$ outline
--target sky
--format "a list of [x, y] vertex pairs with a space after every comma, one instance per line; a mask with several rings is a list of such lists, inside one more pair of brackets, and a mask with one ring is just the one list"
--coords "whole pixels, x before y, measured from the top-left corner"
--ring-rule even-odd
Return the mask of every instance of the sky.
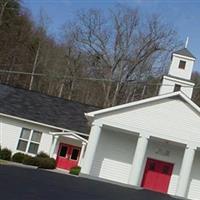
[[61, 28], [63, 24], [73, 19], [77, 11], [84, 9], [96, 8], [101, 9], [105, 11], [113, 7], [118, 3], [131, 7], [140, 9], [143, 14], [151, 14], [155, 13], [161, 15], [161, 17], [177, 31], [179, 37], [183, 42], [186, 41], [187, 35], [189, 38], [188, 48], [197, 59], [194, 69], [200, 71], [200, 0], [22, 0], [25, 8], [29, 9], [35, 21], [37, 21], [40, 10], [43, 10], [50, 19], [49, 28], [49, 34], [53, 35], [58, 38], [61, 33]]

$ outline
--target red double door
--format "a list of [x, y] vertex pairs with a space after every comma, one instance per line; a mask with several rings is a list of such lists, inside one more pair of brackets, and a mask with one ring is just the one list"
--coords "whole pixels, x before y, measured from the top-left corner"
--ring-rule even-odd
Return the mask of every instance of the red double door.
[[171, 163], [161, 161], [153, 159], [147, 159], [147, 161], [141, 186], [144, 188], [159, 192], [166, 193], [167, 193], [171, 177], [173, 169], [173, 164]]
[[60, 143], [56, 161], [57, 163], [57, 167], [60, 168], [69, 170], [73, 167], [77, 166], [78, 164], [81, 148], [79, 147], [74, 146], [62, 143]]

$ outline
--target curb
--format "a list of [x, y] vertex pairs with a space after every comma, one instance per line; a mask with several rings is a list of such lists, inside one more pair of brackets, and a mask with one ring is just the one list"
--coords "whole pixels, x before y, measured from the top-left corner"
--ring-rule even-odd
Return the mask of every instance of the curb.
[[4, 165], [13, 166], [25, 168], [33, 169], [37, 169], [38, 167], [37, 166], [27, 165], [20, 163], [9, 161], [3, 161], [3, 163], [0, 163], [0, 164]]

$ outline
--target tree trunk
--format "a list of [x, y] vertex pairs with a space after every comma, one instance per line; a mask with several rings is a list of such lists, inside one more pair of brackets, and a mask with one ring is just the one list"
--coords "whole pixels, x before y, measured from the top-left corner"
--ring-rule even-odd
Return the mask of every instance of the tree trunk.
[[9, 72], [6, 79], [6, 84], [8, 84], [10, 80], [11, 74], [12, 69], [13, 71], [15, 60], [15, 56], [13, 56], [11, 60], [11, 62], [9, 68]]
[[112, 106], [115, 106], [117, 98], [119, 91], [120, 86], [120, 82], [118, 82], [114, 93], [112, 102]]
[[88, 89], [85, 96], [84, 101], [87, 105], [89, 101], [90, 92], [89, 89]]
[[71, 83], [70, 91], [69, 92], [68, 99], [71, 100], [72, 99], [72, 95], [74, 88], [75, 79], [73, 79]]
[[47, 94], [50, 95], [51, 91], [51, 89], [52, 81], [50, 79], [48, 82]]
[[129, 103], [132, 93], [133, 94], [132, 90], [132, 86], [130, 86], [130, 88], [128, 90], [126, 98], [125, 103]]
[[141, 96], [141, 99], [143, 99], [146, 91], [146, 85], [144, 85], [143, 88]]
[[39, 42], [38, 48], [36, 52], [36, 53], [35, 57], [32, 71], [31, 76], [31, 78], [29, 86], [29, 90], [32, 90], [33, 80], [34, 80], [34, 76], [37, 65], [38, 60], [40, 51], [40, 44]]
[[157, 83], [154, 96], [157, 96], [159, 93], [160, 85], [158, 84]]
[[110, 95], [112, 83], [110, 83], [112, 82], [108, 83], [108, 85], [106, 89], [106, 93], [105, 98], [103, 105], [104, 108], [107, 107], [111, 106], [110, 105], [109, 97]]
[[136, 100], [135, 99], [135, 94], [137, 90], [137, 85], [134, 89], [133, 94], [131, 100], [132, 101]]
[[62, 97], [63, 90], [65, 85], [65, 77], [63, 81], [62, 79], [62, 81], [59, 92], [58, 97]]

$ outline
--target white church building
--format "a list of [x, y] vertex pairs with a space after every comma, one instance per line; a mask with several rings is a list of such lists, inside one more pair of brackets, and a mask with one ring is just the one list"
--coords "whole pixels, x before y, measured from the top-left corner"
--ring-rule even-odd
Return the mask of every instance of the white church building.
[[195, 58], [185, 47], [184, 49], [177, 51], [172, 54], [172, 60], [168, 75], [163, 77], [162, 85], [158, 96], [126, 104], [87, 113], [86, 116], [92, 126], [81, 172], [82, 176], [91, 176], [122, 183], [137, 186], [156, 191], [195, 200], [200, 200], [200, 108], [191, 100], [194, 84], [190, 81]]

